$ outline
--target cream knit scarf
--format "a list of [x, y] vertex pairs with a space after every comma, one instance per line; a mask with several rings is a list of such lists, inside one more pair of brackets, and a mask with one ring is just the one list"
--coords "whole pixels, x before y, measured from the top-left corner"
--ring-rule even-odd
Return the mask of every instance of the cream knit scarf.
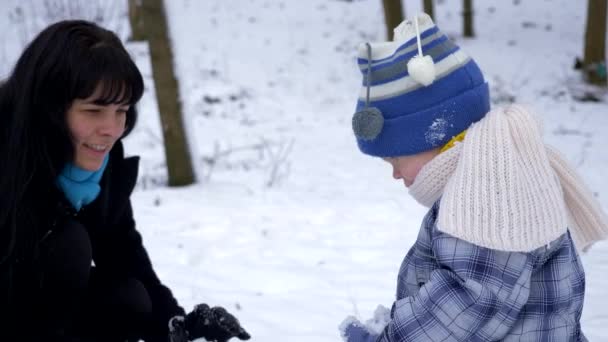
[[430, 207], [441, 197], [441, 203], [438, 215], [438, 230], [483, 247], [508, 251], [529, 251], [550, 243], [569, 229], [578, 249], [586, 250], [593, 242], [603, 239], [608, 235], [608, 222], [598, 203], [574, 171], [556, 150], [543, 144], [540, 125], [525, 108], [513, 105], [507, 108], [493, 110], [481, 120], [470, 127], [463, 142], [440, 154], [423, 167], [410, 188], [410, 193], [420, 204]]

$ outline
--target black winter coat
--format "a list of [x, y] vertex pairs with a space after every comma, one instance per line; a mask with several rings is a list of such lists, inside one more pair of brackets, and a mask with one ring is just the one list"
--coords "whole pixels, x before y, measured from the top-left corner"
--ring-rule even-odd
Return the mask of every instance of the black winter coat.
[[[33, 197], [39, 202], [44, 198], [48, 198], [36, 211], [33, 219], [39, 230], [37, 238], [40, 243], [51, 236], [65, 215], [72, 215], [87, 228], [91, 242], [94, 264], [99, 273], [110, 274], [117, 279], [131, 277], [140, 281], [145, 287], [151, 299], [155, 325], [154, 329], [166, 330], [171, 317], [184, 314], [184, 310], [180, 307], [169, 289], [163, 285], [157, 276], [142, 242], [141, 236], [136, 229], [130, 200], [130, 196], [136, 183], [139, 161], [138, 157], [124, 158], [122, 142], [118, 141], [112, 148], [109, 161], [100, 182], [101, 190], [96, 200], [84, 207], [77, 213], [67, 202], [63, 194], [54, 184]], [[35, 309], [36, 291], [39, 290], [40, 282], [36, 258], [29, 259], [25, 256], [21, 261], [18, 253], [7, 264], [0, 267], [0, 327], [9, 326], [9, 329], [23, 329], [21, 318], [32, 316], [28, 312]], [[5, 298], [1, 298], [4, 294], [8, 294], [8, 304]], [[0, 330], [0, 340], [2, 340], [2, 330]]]

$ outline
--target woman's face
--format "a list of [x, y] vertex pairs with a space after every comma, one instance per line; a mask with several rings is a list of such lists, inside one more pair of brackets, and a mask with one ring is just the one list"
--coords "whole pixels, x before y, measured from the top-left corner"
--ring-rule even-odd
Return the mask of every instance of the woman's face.
[[102, 105], [96, 103], [101, 90], [98, 88], [88, 99], [75, 99], [71, 105], [67, 112], [67, 121], [71, 136], [74, 149], [74, 158], [73, 163], [80, 168], [91, 171], [98, 170], [101, 166], [104, 159], [111, 149], [113, 145], [122, 135], [125, 130], [126, 114], [129, 108], [129, 104], [116, 104]]
[[409, 156], [383, 158], [386, 162], [390, 163], [393, 169], [393, 178], [397, 180], [402, 179], [406, 187], [411, 186], [414, 182], [416, 177], [423, 166], [440, 153], [440, 148]]

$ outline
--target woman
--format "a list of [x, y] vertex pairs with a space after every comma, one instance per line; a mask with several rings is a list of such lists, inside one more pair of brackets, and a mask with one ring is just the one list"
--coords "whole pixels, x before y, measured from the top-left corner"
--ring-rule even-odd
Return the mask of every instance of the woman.
[[187, 315], [156, 275], [135, 225], [130, 198], [137, 176], [138, 158], [124, 158], [121, 140], [132, 131], [137, 117], [135, 106], [141, 97], [144, 87], [141, 74], [115, 34], [92, 23], [84, 21], [64, 21], [52, 25], [41, 32], [24, 51], [11, 74], [0, 86], [0, 113], [3, 123], [0, 129], [0, 298], [0, 340], [39, 341], [138, 341], [168, 341], [170, 320], [173, 341], [184, 341], [204, 337], [211, 341], [226, 341], [232, 337], [249, 338], [236, 319], [222, 308], [210, 308], [203, 304]]

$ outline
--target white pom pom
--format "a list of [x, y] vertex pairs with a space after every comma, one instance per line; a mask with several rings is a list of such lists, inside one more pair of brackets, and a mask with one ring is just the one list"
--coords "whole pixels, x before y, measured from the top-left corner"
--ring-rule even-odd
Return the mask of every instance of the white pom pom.
[[408, 61], [407, 66], [408, 71], [411, 77], [419, 83], [423, 84], [425, 86], [432, 84], [436, 76], [434, 63], [431, 57], [427, 55], [425, 56], [416, 55]]

